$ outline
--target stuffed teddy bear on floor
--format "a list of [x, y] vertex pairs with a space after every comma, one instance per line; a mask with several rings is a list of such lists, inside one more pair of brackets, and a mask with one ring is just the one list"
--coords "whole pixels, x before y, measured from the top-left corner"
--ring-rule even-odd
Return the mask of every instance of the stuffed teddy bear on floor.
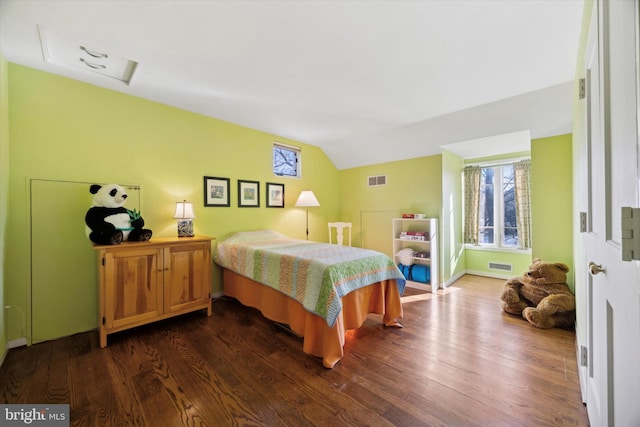
[[109, 245], [116, 245], [124, 241], [148, 241], [152, 235], [152, 231], [144, 228], [144, 221], [140, 215], [135, 209], [132, 211], [127, 209], [123, 206], [128, 196], [124, 188], [116, 184], [100, 185], [95, 184], [90, 186], [90, 192], [93, 196], [93, 202], [85, 217], [87, 237], [96, 244]]
[[505, 283], [501, 296], [504, 311], [511, 314], [520, 315], [539, 328], [574, 328], [575, 316], [575, 298], [566, 282], [566, 273], [570, 270], [566, 264], [544, 262], [536, 258], [530, 266], [528, 271], [520, 277], [511, 279]]

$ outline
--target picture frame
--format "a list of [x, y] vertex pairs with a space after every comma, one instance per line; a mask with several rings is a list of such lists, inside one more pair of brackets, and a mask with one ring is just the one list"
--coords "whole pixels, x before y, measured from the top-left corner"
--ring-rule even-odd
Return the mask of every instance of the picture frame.
[[260, 186], [258, 181], [242, 180], [238, 180], [238, 207], [260, 207]]
[[230, 207], [230, 198], [229, 191], [230, 179], [221, 177], [204, 176], [204, 207]]
[[266, 208], [285, 208], [285, 184], [266, 182]]

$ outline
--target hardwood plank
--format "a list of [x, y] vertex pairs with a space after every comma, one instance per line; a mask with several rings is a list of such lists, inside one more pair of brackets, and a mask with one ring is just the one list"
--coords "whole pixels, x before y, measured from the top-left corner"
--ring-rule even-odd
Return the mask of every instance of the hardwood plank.
[[332, 369], [324, 369], [321, 359], [302, 353], [302, 340], [269, 321], [257, 311], [226, 298], [214, 301], [212, 318], [196, 312], [110, 335], [108, 347], [100, 350], [96, 331], [39, 344], [10, 350], [0, 371], [0, 399], [6, 403], [70, 403], [72, 426], [132, 425], [149, 426], [218, 426], [225, 425], [290, 426], [310, 425], [441, 426], [461, 425], [494, 426], [584, 426], [589, 424], [579, 391], [574, 331], [557, 329], [538, 330], [523, 319], [501, 312], [499, 297], [503, 281], [467, 275], [450, 287], [433, 294], [409, 288], [405, 295], [403, 329], [384, 328], [379, 315], [371, 315], [360, 329], [348, 332], [343, 360]]

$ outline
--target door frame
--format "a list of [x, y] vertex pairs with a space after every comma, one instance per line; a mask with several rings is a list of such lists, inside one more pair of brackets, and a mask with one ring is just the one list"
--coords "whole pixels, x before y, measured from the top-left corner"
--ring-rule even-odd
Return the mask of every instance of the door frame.
[[[45, 182], [65, 184], [71, 184], [86, 185], [88, 197], [87, 211], [90, 207], [91, 196], [88, 190], [90, 186], [94, 184], [105, 185], [109, 183], [80, 181], [72, 180], [44, 178], [39, 177], [27, 176], [25, 179], [25, 190], [28, 195], [26, 208], [27, 220], [27, 234], [26, 273], [26, 277], [28, 286], [26, 294], [26, 312], [24, 316], [24, 320], [25, 334], [24, 341], [13, 343], [13, 346], [25, 345], [29, 346], [42, 341], [34, 337], [33, 324], [33, 306], [34, 276], [33, 271], [34, 267], [33, 218], [33, 184], [36, 182]], [[142, 186], [138, 184], [118, 184], [130, 190], [135, 189], [138, 193], [138, 204], [131, 207], [141, 211], [142, 209], [142, 203], [143, 197]], [[78, 224], [78, 227], [84, 228], [85, 224]], [[96, 305], [96, 313], [99, 306]], [[96, 287], [99, 285], [96, 280]], [[96, 323], [98, 318], [96, 314]]]

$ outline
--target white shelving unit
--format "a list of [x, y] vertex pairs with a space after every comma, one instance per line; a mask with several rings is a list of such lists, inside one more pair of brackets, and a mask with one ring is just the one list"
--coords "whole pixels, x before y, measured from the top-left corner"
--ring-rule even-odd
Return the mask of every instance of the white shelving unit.
[[397, 252], [403, 249], [413, 249], [414, 255], [411, 259], [413, 265], [418, 266], [428, 266], [430, 269], [430, 281], [426, 283], [414, 280], [407, 280], [408, 284], [414, 287], [418, 287], [431, 286], [432, 291], [439, 289], [438, 254], [438, 218], [426, 218], [422, 219], [410, 218], [392, 218], [393, 242], [393, 255], [396, 263], [401, 263], [396, 256]]

